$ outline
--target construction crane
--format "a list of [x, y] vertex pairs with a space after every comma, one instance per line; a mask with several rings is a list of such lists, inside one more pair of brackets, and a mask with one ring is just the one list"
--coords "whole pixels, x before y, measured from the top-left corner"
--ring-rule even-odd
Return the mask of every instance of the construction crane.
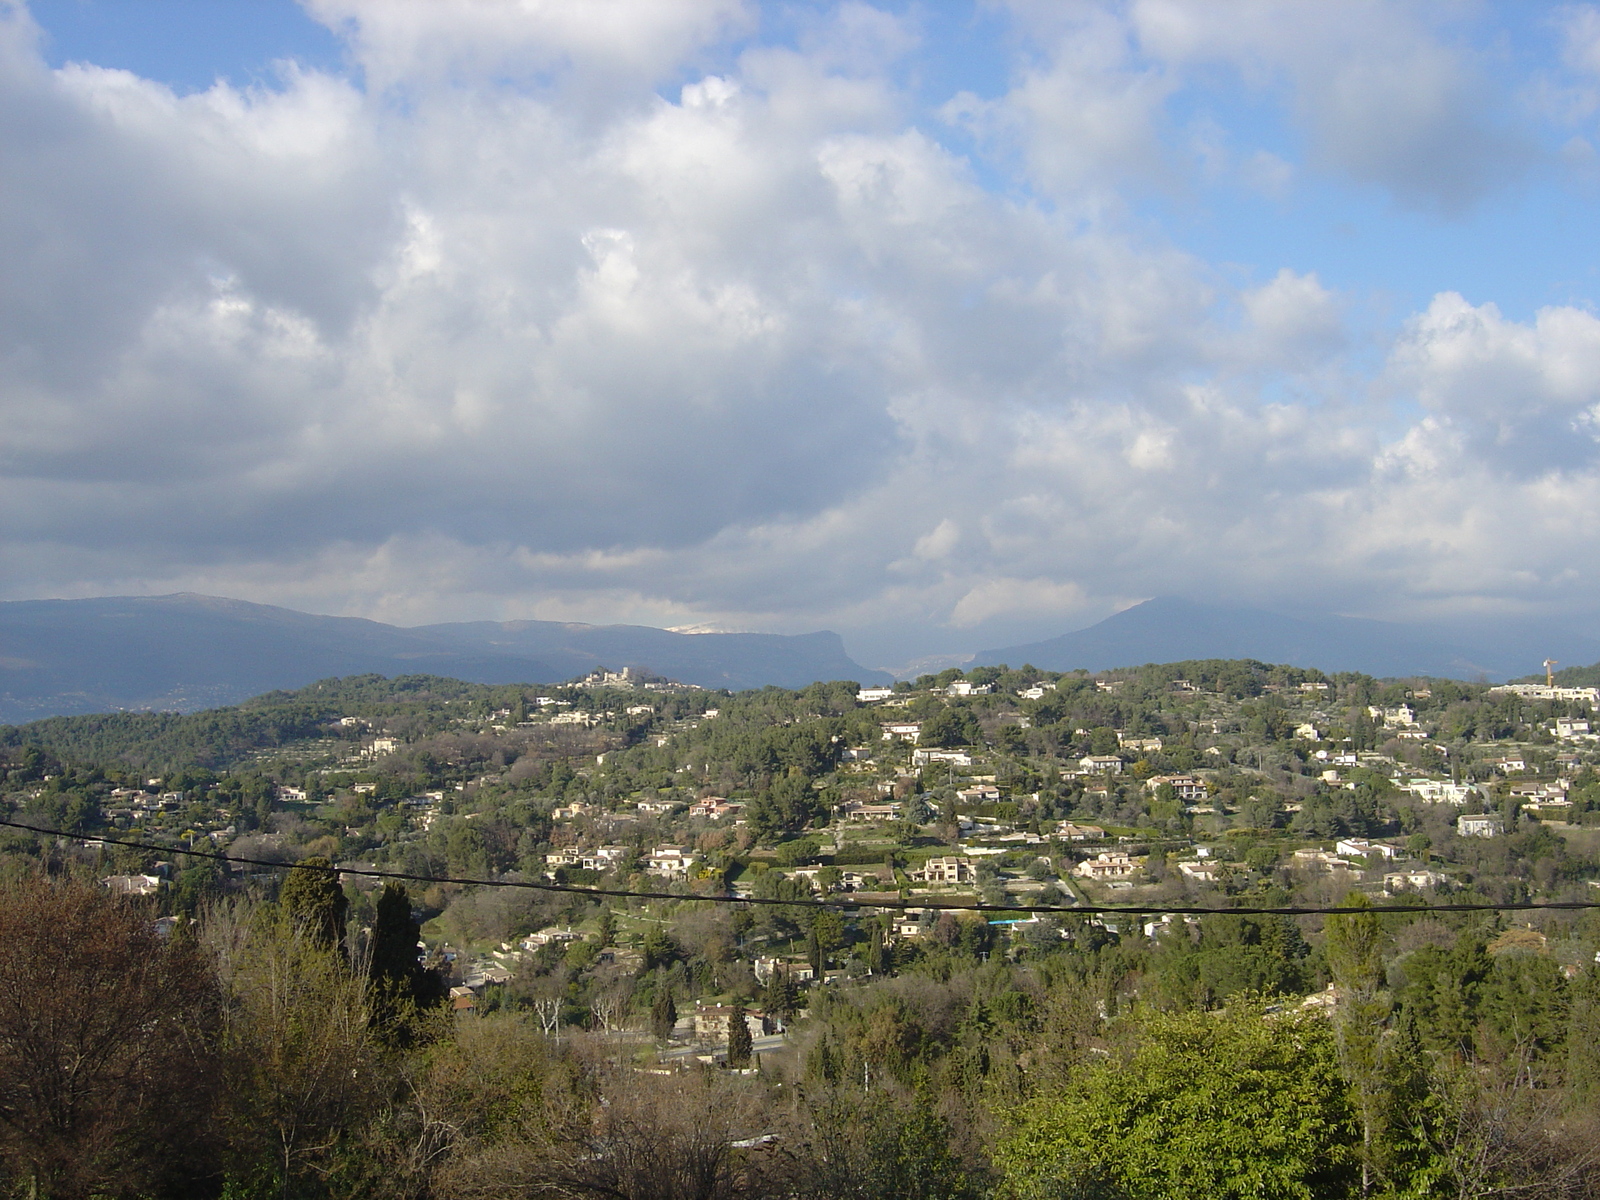
[[1550, 659], [1545, 659], [1543, 665], [1546, 669], [1547, 679], [1547, 687], [1553, 687], [1553, 667], [1558, 664], [1558, 660]]

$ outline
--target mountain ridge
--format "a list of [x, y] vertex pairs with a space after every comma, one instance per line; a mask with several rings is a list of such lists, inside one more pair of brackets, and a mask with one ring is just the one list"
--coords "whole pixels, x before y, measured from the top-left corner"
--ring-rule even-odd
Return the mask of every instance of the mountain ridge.
[[851, 661], [838, 634], [825, 631], [805, 635], [677, 633], [646, 626], [585, 625], [567, 622], [461, 622], [403, 628], [359, 617], [332, 617], [223, 597], [180, 592], [165, 596], [0, 602], [0, 723], [101, 711], [172, 709], [185, 712], [231, 704], [268, 691], [290, 690], [330, 676], [428, 674], [481, 683], [555, 683], [603, 666], [640, 670], [708, 688], [799, 687], [828, 678], [886, 683], [888, 677]]
[[1292, 616], [1260, 609], [1215, 605], [1176, 596], [1160, 596], [1126, 609], [1091, 626], [1049, 639], [980, 652], [970, 661], [973, 666], [1028, 663], [1047, 670], [1104, 670], [1152, 663], [1211, 658], [1249, 658], [1331, 671], [1359, 671], [1381, 677], [1428, 676], [1499, 681], [1526, 673], [1549, 655], [1587, 662], [1600, 659], [1600, 640], [1579, 632], [1513, 620], [1423, 626], [1327, 614]]

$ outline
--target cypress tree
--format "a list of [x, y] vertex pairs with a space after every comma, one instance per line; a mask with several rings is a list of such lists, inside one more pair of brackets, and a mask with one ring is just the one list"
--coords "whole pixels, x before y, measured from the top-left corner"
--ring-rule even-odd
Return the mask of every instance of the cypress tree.
[[1590, 965], [1579, 976], [1574, 991], [1567, 1042], [1568, 1055], [1567, 1083], [1573, 1099], [1585, 1105], [1592, 1105], [1600, 1100], [1600, 965]]
[[288, 872], [281, 885], [278, 899], [284, 913], [318, 945], [343, 952], [345, 923], [348, 902], [331, 861], [327, 857], [313, 856], [303, 860]]
[[658, 1041], [664, 1042], [668, 1040], [677, 1021], [678, 1016], [671, 988], [667, 983], [664, 977], [658, 980], [656, 995], [651, 1008], [651, 1029]]
[[730, 1068], [740, 1068], [747, 1067], [751, 1060], [753, 1044], [742, 1005], [735, 1005], [728, 1019], [727, 1061]]

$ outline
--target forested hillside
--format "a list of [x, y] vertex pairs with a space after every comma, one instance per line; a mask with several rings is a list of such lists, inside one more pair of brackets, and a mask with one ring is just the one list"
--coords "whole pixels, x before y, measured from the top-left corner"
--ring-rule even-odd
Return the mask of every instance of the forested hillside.
[[[66, 718], [0, 730], [5, 783], [0, 938], [6, 1025], [33, 1040], [0, 1040], [0, 1096], [19, 1117], [0, 1139], [7, 1184], [39, 1195], [805, 1197], [1600, 1196], [1595, 1099], [1600, 1082], [1600, 757], [1589, 695], [1541, 696], [1435, 679], [1387, 680], [1211, 659], [1087, 675], [985, 666], [867, 691], [850, 682], [735, 694], [603, 676], [558, 687], [489, 687], [424, 676], [343, 678], [205, 713]], [[46, 1105], [72, 1028], [115, 1044], [69, 1113]], [[163, 1105], [176, 1087], [187, 1097], [182, 1123]], [[77, 1003], [110, 992], [114, 1008]]]

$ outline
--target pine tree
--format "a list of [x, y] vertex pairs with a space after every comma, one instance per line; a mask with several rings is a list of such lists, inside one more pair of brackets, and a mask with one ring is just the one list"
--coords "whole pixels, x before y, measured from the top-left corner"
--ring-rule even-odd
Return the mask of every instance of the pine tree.
[[730, 1068], [744, 1068], [750, 1064], [753, 1050], [753, 1043], [746, 1019], [746, 1014], [742, 1005], [735, 1005], [728, 1019], [727, 1042], [727, 1061]]

